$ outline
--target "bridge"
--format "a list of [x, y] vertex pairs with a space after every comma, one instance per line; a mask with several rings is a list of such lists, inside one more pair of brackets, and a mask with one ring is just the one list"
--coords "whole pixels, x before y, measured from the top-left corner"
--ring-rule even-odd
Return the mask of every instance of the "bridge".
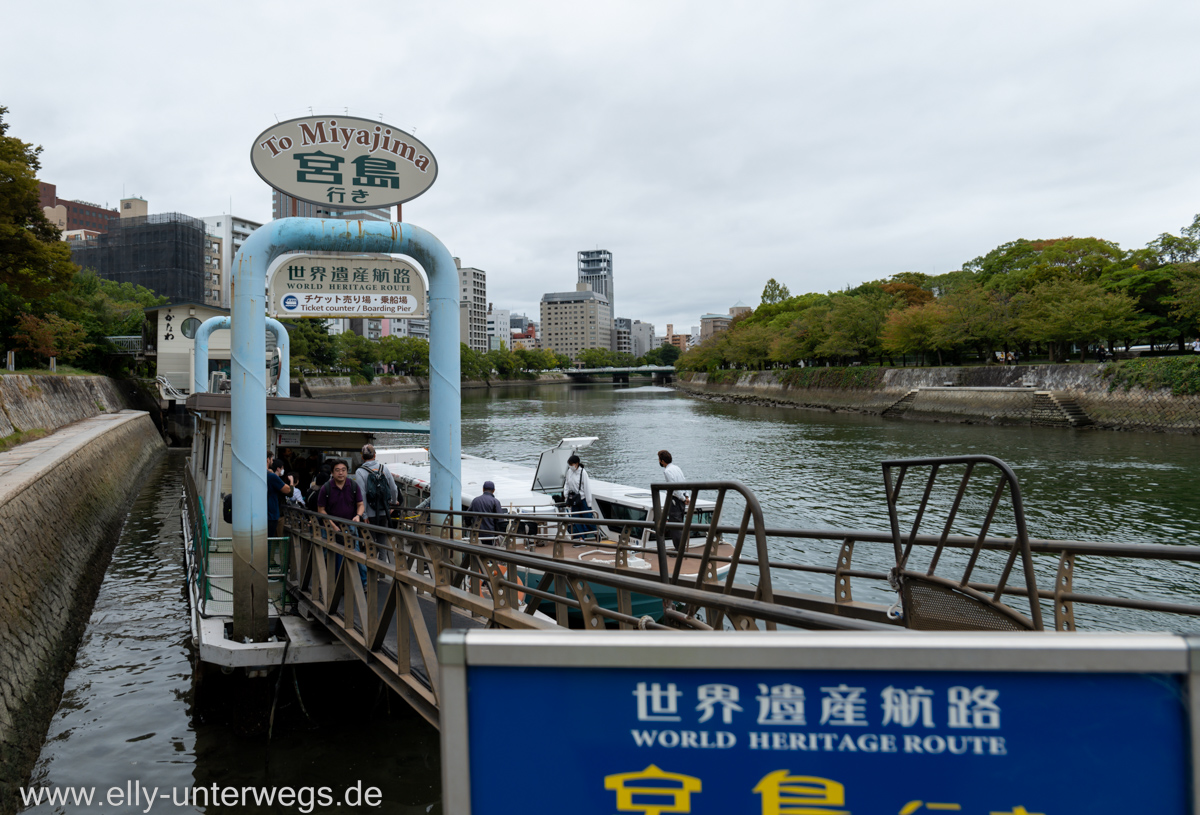
[[565, 373], [577, 381], [587, 381], [597, 378], [611, 377], [613, 382], [621, 382], [628, 383], [631, 377], [649, 377], [656, 383], [673, 381], [675, 373], [675, 366], [663, 366], [646, 365], [638, 367], [617, 367], [565, 369]]
[[[479, 515], [508, 522], [493, 546], [480, 543], [471, 512], [452, 512], [436, 525], [427, 513], [412, 514], [397, 530], [345, 522], [336, 534], [325, 525], [329, 518], [291, 507], [284, 512], [292, 552], [286, 567], [286, 590], [302, 615], [319, 621], [432, 725], [440, 724], [439, 636], [453, 629], [584, 630], [744, 631], [789, 629], [902, 632], [906, 630], [1076, 630], [1075, 605], [1087, 605], [1089, 617], [1139, 610], [1137, 628], [1148, 628], [1146, 614], [1200, 616], [1200, 605], [1150, 600], [1136, 578], [1150, 573], [1142, 560], [1200, 563], [1199, 548], [1029, 539], [1016, 478], [1003, 462], [983, 456], [883, 463], [890, 531], [780, 529], [767, 527], [755, 495], [738, 482], [693, 482], [652, 486], [656, 521], [622, 521], [617, 539], [587, 544], [612, 556], [589, 563], [566, 557], [572, 540], [560, 515]], [[1097, 558], [1124, 574], [1119, 595], [1074, 590], [1077, 561]], [[673, 489], [694, 495], [716, 493], [716, 508], [709, 524], [698, 524], [691, 511], [679, 522], [656, 510], [669, 504]], [[963, 507], [989, 507], [972, 536], [950, 533]], [[703, 533], [704, 545], [676, 558], [664, 546], [674, 529], [690, 540], [693, 531]], [[964, 501], [971, 479], [1000, 472], [999, 486], [986, 488], [983, 503]], [[830, 594], [815, 595], [790, 588], [812, 576], [830, 580]], [[1014, 537], [991, 533], [1006, 494]], [[905, 503], [898, 499], [905, 476], [913, 472], [921, 500]], [[630, 566], [633, 553], [659, 560], [658, 578]], [[966, 472], [935, 502], [938, 474]], [[876, 596], [899, 596], [891, 606], [854, 599], [856, 586]], [[632, 604], [650, 597], [658, 606], [658, 613], [635, 615]], [[771, 551], [805, 551], [804, 563], [772, 558]], [[695, 579], [680, 577], [684, 557], [700, 560]], [[657, 542], [644, 551], [634, 544], [649, 529]], [[920, 529], [936, 513], [946, 522], [927, 534]], [[716, 555], [722, 537], [733, 544], [731, 557]], [[351, 564], [365, 566], [368, 577], [365, 589]], [[735, 508], [732, 524], [720, 517], [730, 505]], [[597, 601], [603, 593], [617, 597], [614, 605]], [[829, 562], [810, 562], [822, 550]]]

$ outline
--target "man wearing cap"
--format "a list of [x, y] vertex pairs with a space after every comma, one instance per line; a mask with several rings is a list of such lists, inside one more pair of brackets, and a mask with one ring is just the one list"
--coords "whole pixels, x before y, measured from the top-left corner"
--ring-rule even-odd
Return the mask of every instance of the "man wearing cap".
[[[472, 512], [493, 513], [498, 514], [505, 513], [504, 508], [494, 494], [496, 485], [490, 480], [484, 482], [482, 494], [474, 499], [468, 510]], [[480, 518], [475, 520], [479, 530], [479, 539], [481, 544], [494, 545], [497, 531], [502, 520], [495, 518]]]

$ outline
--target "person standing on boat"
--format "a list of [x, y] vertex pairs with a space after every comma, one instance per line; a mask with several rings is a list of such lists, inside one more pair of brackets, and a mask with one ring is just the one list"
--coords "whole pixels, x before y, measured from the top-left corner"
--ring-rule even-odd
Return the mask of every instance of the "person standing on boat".
[[[590, 487], [590, 480], [584, 468], [578, 455], [572, 454], [568, 459], [568, 467], [565, 474], [564, 492], [570, 512], [577, 518], [584, 518], [591, 517], [593, 499]], [[573, 527], [573, 533], [581, 535], [596, 531], [595, 525], [590, 524], [576, 523]]]
[[[660, 467], [663, 468], [664, 480], [669, 483], [679, 483], [686, 480], [684, 474], [679, 466], [674, 464], [671, 453], [664, 449], [657, 452]], [[687, 499], [685, 495], [680, 492], [674, 492], [671, 498], [670, 504], [667, 509], [667, 522], [683, 523]], [[682, 534], [680, 530], [672, 530], [667, 533], [667, 537], [672, 541], [676, 549], [680, 548]]]
[[267, 503], [268, 519], [268, 537], [279, 537], [281, 533], [280, 526], [280, 499], [291, 495], [292, 487], [284, 482], [279, 473], [283, 466], [282, 459], [275, 460], [268, 452], [267, 459], [268, 471], [267, 475], [268, 497]]
[[[483, 493], [474, 499], [469, 507], [469, 512], [475, 512], [501, 514], [506, 512], [494, 494], [495, 486], [493, 482], [489, 480], [483, 483]], [[498, 526], [500, 519], [492, 518], [478, 518], [474, 520], [479, 530], [479, 540], [481, 544], [494, 545]]]

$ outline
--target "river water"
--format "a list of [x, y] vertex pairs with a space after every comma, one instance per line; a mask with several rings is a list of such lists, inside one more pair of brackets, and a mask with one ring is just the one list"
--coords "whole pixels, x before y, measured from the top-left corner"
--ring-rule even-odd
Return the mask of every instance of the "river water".
[[[1012, 464], [1021, 481], [1031, 537], [1200, 546], [1200, 438], [1169, 435], [920, 423], [702, 401], [663, 388], [596, 385], [467, 391], [463, 395], [463, 451], [533, 465], [539, 453], [567, 436], [599, 436], [582, 457], [593, 477], [641, 487], [661, 478], [655, 452], [666, 447], [690, 479], [740, 479], [759, 497], [769, 527], [887, 529], [880, 463], [887, 458], [990, 453]], [[157, 467], [137, 499], [121, 536], [32, 780], [31, 787], [94, 787], [100, 792], [134, 781], [168, 794], [195, 786], [328, 786], [339, 792], [360, 782], [380, 789], [383, 803], [376, 811], [394, 813], [441, 812], [437, 733], [401, 705], [367, 695], [333, 715], [307, 717], [285, 687], [273, 739], [221, 716], [199, 717], [192, 707], [190, 657], [179, 518], [183, 455], [173, 452]], [[1194, 602], [1200, 591], [1200, 568], [1080, 563], [1077, 590], [1135, 585], [1138, 596]], [[832, 565], [836, 547], [821, 543], [772, 540], [772, 558], [817, 560]], [[1139, 614], [1114, 620], [1081, 616], [1080, 625], [1109, 628], [1200, 628], [1174, 619]], [[396, 395], [409, 421], [428, 421], [427, 395]], [[782, 577], [783, 584], [829, 595], [831, 578]], [[886, 568], [888, 553], [879, 547], [854, 558], [857, 566]], [[204, 812], [220, 809], [161, 800], [149, 811]], [[238, 808], [250, 812], [338, 811], [338, 807], [262, 807]], [[890, 603], [888, 593], [855, 585], [856, 599]], [[41, 804], [30, 812], [83, 812], [95, 807]], [[301, 700], [320, 696], [320, 685], [300, 675]]]

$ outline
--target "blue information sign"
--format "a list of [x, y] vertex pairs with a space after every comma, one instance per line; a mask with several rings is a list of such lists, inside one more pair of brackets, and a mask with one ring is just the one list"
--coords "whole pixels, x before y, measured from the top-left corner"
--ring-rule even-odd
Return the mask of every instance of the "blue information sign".
[[[1128, 634], [1101, 639], [1105, 647], [1079, 652], [1088, 635], [970, 635], [980, 655], [980, 670], [962, 669], [973, 660], [960, 649], [928, 648], [948, 635], [888, 635], [912, 646], [894, 649], [894, 662], [864, 651], [882, 635], [782, 633], [755, 637], [757, 650], [735, 642], [741, 634], [655, 636], [652, 648], [641, 648], [637, 633], [578, 634], [566, 639], [540, 632], [473, 632], [463, 639], [465, 699], [442, 698], [445, 740], [459, 738], [457, 722], [465, 718], [467, 743], [458, 745], [469, 767], [469, 811], [475, 815], [539, 811], [586, 813], [761, 813], [765, 815], [882, 815], [947, 812], [969, 815], [1155, 812], [1164, 815], [1191, 813], [1187, 648], [1182, 639], [1149, 634], [1156, 658], [1115, 646], [1135, 642]], [[1177, 641], [1171, 659], [1158, 649], [1166, 639]], [[820, 658], [806, 658], [805, 644], [822, 648]], [[464, 717], [446, 708], [465, 701]], [[560, 638], [538, 650], [536, 638]], [[1069, 646], [1064, 654], [1051, 654], [1051, 644]], [[490, 634], [510, 646], [485, 645]], [[830, 651], [831, 635], [844, 645]]]

